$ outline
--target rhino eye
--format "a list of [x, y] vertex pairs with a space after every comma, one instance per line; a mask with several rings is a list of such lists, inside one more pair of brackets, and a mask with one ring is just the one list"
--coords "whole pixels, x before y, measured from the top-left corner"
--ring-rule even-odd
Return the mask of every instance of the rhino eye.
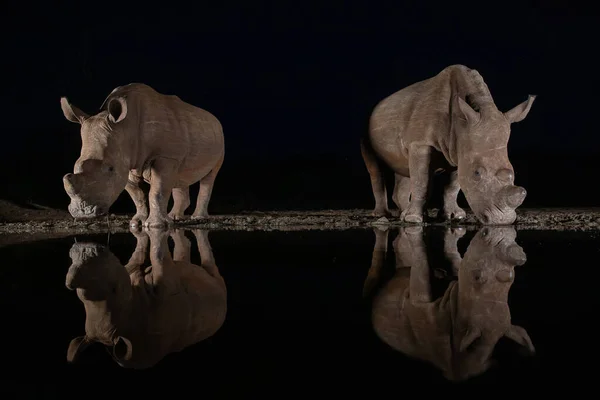
[[108, 166], [107, 170], [109, 171], [107, 172], [112, 172], [114, 171], [114, 167], [112, 166]]
[[485, 171], [483, 167], [479, 167], [475, 169], [473, 173], [473, 179], [477, 181], [480, 180], [483, 175]]

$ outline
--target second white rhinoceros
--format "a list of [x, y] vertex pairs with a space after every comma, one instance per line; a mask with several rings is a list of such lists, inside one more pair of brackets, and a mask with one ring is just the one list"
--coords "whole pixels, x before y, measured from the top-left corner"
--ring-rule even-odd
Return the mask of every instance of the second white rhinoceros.
[[[64, 187], [71, 200], [68, 210], [74, 218], [88, 218], [106, 214], [124, 188], [129, 194], [136, 205], [136, 213], [131, 222], [131, 226], [164, 227], [172, 224], [173, 219], [180, 219], [189, 205], [189, 186], [200, 180], [200, 189], [195, 210], [192, 217], [203, 217], [208, 215], [208, 205], [216, 176], [224, 160], [224, 138], [221, 123], [211, 113], [182, 101], [178, 96], [160, 94], [146, 84], [134, 83], [114, 89], [105, 100], [99, 113], [91, 116], [71, 105], [65, 97], [61, 97], [61, 108], [67, 120], [81, 124], [82, 147], [80, 156], [74, 165], [74, 173], [66, 174], [63, 178]], [[172, 192], [174, 202], [171, 212], [167, 215], [167, 205]], [[145, 183], [150, 183], [149, 192]]]
[[477, 71], [462, 65], [453, 65], [444, 69], [434, 77], [415, 83], [387, 97], [376, 106], [371, 116], [369, 133], [361, 142], [362, 155], [369, 172], [376, 205], [374, 215], [389, 215], [386, 190], [380, 167], [387, 166], [395, 173], [396, 181], [393, 198], [401, 212], [402, 220], [411, 223], [422, 223], [424, 210], [433, 171], [446, 171], [450, 173], [450, 182], [444, 192], [444, 214], [447, 219], [462, 219], [467, 215], [457, 204], [457, 194], [462, 190], [470, 207], [478, 219], [485, 224], [512, 224], [516, 218], [515, 209], [522, 204], [526, 196], [526, 189], [514, 185], [514, 171], [508, 157], [507, 150], [511, 124], [523, 120], [527, 115], [535, 99], [534, 95], [505, 113], [498, 110], [482, 77]]

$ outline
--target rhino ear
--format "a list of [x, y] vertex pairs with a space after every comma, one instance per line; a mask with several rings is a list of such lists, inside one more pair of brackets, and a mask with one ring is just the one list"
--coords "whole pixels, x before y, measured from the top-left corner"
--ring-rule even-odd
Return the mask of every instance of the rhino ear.
[[480, 118], [480, 114], [475, 110], [463, 99], [459, 96], [455, 96], [458, 104], [458, 108], [462, 114], [463, 117], [471, 124], [477, 123]]
[[89, 118], [89, 116], [78, 108], [71, 105], [66, 97], [61, 97], [60, 102], [63, 113], [67, 120], [71, 122], [78, 123], [82, 124], [85, 120]]
[[132, 345], [129, 339], [121, 336], [118, 336], [114, 342], [113, 351], [113, 355], [117, 361], [127, 361], [131, 360], [132, 354]]
[[128, 110], [126, 100], [122, 97], [113, 97], [109, 102], [107, 107], [109, 115], [109, 120], [114, 123], [118, 123], [122, 121], [127, 115]]
[[511, 124], [513, 123], [522, 121], [528, 114], [535, 99], [536, 99], [536, 95], [529, 95], [528, 99], [510, 110], [504, 113], [505, 116]]
[[71, 363], [76, 361], [80, 353], [92, 343], [86, 336], [80, 336], [71, 340], [68, 348], [67, 355], [67, 362]]

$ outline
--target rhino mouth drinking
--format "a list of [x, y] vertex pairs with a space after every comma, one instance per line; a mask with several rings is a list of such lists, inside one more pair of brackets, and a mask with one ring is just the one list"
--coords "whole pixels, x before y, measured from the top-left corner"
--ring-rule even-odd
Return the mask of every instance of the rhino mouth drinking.
[[[65, 189], [71, 200], [71, 201], [67, 209], [74, 218], [93, 218], [105, 215], [107, 214], [110, 203], [108, 205], [104, 205], [105, 202], [97, 199], [86, 199], [83, 197], [81, 189], [76, 189], [74, 182], [77, 177], [73, 174], [68, 174], [64, 176], [63, 181]], [[96, 192], [96, 197], [103, 192], [103, 191]]]

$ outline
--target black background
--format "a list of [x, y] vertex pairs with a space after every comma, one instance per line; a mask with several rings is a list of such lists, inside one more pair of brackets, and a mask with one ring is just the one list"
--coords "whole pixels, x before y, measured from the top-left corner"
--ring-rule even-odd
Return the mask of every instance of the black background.
[[[370, 208], [374, 206], [368, 175], [360, 154], [359, 137], [366, 131], [370, 112], [380, 99], [412, 83], [432, 76], [448, 65], [459, 63], [481, 71], [500, 110], [506, 111], [526, 99], [528, 94], [539, 95], [526, 120], [513, 125], [508, 154], [516, 170], [516, 183], [525, 186], [529, 193], [523, 207], [558, 206], [594, 206], [600, 203], [600, 195], [595, 191], [600, 138], [597, 134], [597, 99], [599, 63], [595, 54], [599, 12], [556, 1], [448, 2], [397, 2], [347, 1], [295, 2], [197, 2], [193, 5], [160, 2], [137, 5], [123, 2], [116, 5], [94, 2], [6, 2], [2, 3], [2, 133], [0, 198], [28, 201], [64, 208], [69, 203], [60, 178], [72, 169], [81, 145], [78, 126], [65, 120], [58, 102], [61, 95], [88, 113], [95, 112], [112, 88], [132, 82], [143, 82], [214, 113], [223, 124], [226, 143], [225, 163], [217, 179], [209, 212], [279, 209]], [[111, 210], [133, 212], [134, 206], [125, 191]], [[192, 188], [194, 202], [198, 184]]]

